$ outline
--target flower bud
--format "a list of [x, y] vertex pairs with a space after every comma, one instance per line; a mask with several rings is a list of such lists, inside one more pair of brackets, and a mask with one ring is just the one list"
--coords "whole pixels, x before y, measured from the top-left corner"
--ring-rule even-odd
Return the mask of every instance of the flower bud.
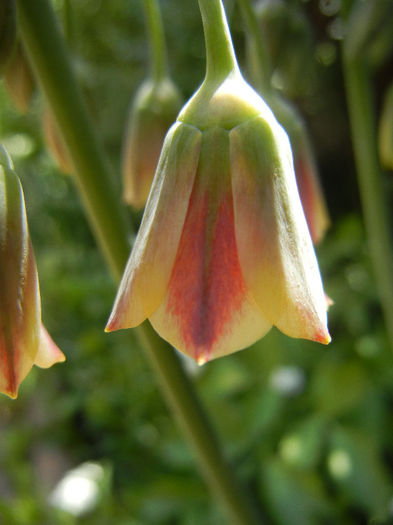
[[18, 388], [34, 364], [47, 368], [56, 362], [64, 361], [65, 357], [49, 337], [41, 322], [41, 310], [38, 278], [33, 251], [29, 235], [22, 187], [4, 148], [0, 147], [0, 305], [0, 391], [13, 398], [17, 397]]
[[131, 108], [123, 147], [122, 166], [124, 188], [123, 195], [126, 202], [136, 208], [142, 208], [146, 202], [157, 165], [165, 135], [169, 128], [175, 120], [181, 106], [181, 98], [177, 89], [171, 80], [167, 77], [156, 82], [146, 80], [139, 89]]
[[393, 83], [388, 90], [385, 97], [379, 124], [379, 151], [382, 164], [387, 168], [393, 171]]
[[17, 29], [16, 24], [16, 11], [15, 0], [3, 0], [0, 4], [0, 75], [2, 75], [13, 53], [15, 45]]
[[35, 87], [35, 83], [33, 75], [25, 55], [22, 45], [18, 43], [14, 53], [7, 65], [4, 75], [5, 86], [9, 95], [10, 95], [18, 110], [22, 113], [26, 113], [29, 109], [31, 100]]

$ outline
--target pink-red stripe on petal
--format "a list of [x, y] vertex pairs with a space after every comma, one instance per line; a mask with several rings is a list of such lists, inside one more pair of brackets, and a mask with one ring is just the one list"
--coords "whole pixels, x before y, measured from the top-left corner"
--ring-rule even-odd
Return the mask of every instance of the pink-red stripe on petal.
[[212, 238], [210, 242], [207, 221], [209, 196], [205, 193], [198, 204], [198, 198], [192, 195], [189, 211], [183, 231], [169, 286], [168, 311], [179, 320], [181, 335], [187, 348], [193, 349], [195, 360], [209, 359], [212, 349], [230, 323], [233, 311], [238, 310], [242, 303], [246, 291], [237, 256], [234, 234], [232, 200], [230, 194], [224, 197], [219, 207], [213, 230]]
[[151, 318], [152, 324], [163, 337], [201, 364], [212, 358], [235, 351], [253, 343], [270, 329], [270, 324], [263, 319], [255, 304], [251, 304], [242, 275], [238, 258], [234, 232], [233, 206], [231, 193], [221, 194], [218, 206], [211, 202], [215, 197], [206, 192], [199, 196], [194, 189], [169, 285], [165, 303]]

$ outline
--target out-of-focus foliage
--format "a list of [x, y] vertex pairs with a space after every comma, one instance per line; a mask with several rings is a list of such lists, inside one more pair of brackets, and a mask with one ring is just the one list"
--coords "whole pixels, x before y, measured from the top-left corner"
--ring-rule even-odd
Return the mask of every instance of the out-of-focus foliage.
[[[335, 303], [328, 312], [333, 343], [328, 347], [287, 338], [275, 330], [251, 348], [196, 369], [187, 362], [201, 396], [238, 473], [260, 503], [268, 524], [287, 525], [389, 523], [393, 516], [393, 359], [388, 347], [367, 248], [358, 199], [341, 75], [340, 44], [343, 28], [337, 1], [284, 1], [301, 15], [312, 35], [305, 60], [311, 76], [296, 86], [284, 86], [285, 75], [275, 76], [285, 94], [295, 94], [297, 104], [309, 124], [333, 225], [318, 253], [326, 290]], [[37, 92], [26, 115], [18, 114], [2, 83], [0, 87], [1, 139], [13, 158], [24, 187], [30, 228], [40, 274], [44, 322], [68, 361], [47, 371], [36, 369], [22, 384], [18, 401], [0, 398], [0, 522], [9, 525], [218, 525], [225, 522], [220, 510], [210, 499], [181, 434], [169, 416], [144, 354], [130, 331], [107, 335], [102, 332], [116, 291], [87, 226], [72, 178], [62, 176], [45, 147], [41, 125], [44, 102]], [[120, 186], [119, 164], [122, 137], [129, 100], [147, 73], [147, 49], [141, 2], [134, 0], [70, 0], [68, 14], [65, 18], [65, 0], [55, 0], [54, 4], [61, 20], [67, 18], [67, 36], [73, 59], [95, 125], [115, 167], [116, 183]], [[204, 76], [204, 53], [202, 27], [196, 1], [161, 1], [173, 77], [186, 98], [198, 87]], [[56, 484], [71, 469], [91, 461], [96, 498], [86, 513], [70, 513], [49, 503]], [[244, 32], [236, 4], [227, 2], [233, 36], [240, 60], [244, 55]], [[392, 58], [378, 69], [377, 98], [383, 95]], [[385, 190], [392, 193], [391, 180]]]

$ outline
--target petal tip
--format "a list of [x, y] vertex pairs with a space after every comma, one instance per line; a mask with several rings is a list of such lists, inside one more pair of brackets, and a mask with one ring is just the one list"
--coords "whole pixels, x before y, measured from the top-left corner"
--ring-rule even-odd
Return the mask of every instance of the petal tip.
[[104, 332], [107, 333], [118, 330], [120, 328], [118, 325], [117, 319], [115, 318], [111, 315], [105, 327]]
[[18, 395], [18, 390], [5, 389], [0, 391], [7, 396], [11, 399], [13, 400], [17, 399]]
[[197, 356], [195, 359], [198, 366], [201, 366], [205, 364], [209, 361], [209, 357], [205, 355], [200, 355], [202, 356]]
[[326, 345], [330, 343], [332, 339], [328, 331], [323, 329], [316, 332], [314, 339], [315, 341]]

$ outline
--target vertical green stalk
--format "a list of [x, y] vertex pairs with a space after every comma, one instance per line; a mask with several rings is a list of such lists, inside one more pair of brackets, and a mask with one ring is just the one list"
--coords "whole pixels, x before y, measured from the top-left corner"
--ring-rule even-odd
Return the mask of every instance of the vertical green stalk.
[[204, 29], [206, 50], [206, 73], [205, 82], [221, 82], [225, 77], [234, 72], [239, 72], [239, 70], [233, 47], [230, 33], [223, 5], [221, 0], [198, 0]]
[[370, 72], [361, 58], [348, 58], [344, 58], [344, 71], [353, 144], [364, 217], [371, 257], [374, 268], [376, 279], [391, 348], [393, 351], [393, 256], [390, 232], [389, 233], [387, 212], [382, 181], [382, 174], [379, 163], [376, 138], [377, 134], [375, 119], [375, 110], [372, 91]]
[[156, 84], [168, 76], [168, 65], [166, 47], [164, 33], [158, 0], [144, 0], [145, 16], [150, 39], [151, 59], [151, 71], [152, 79]]
[[17, 3], [21, 34], [26, 49], [61, 132], [76, 173], [76, 181], [94, 233], [114, 275], [119, 279], [128, 256], [129, 248], [127, 241], [128, 231], [122, 207], [118, 205], [119, 198], [114, 191], [113, 175], [102, 148], [91, 131], [92, 126], [79, 89], [74, 81], [65, 42], [60, 33], [58, 22], [47, 0], [36, 0], [32, 2], [24, 0]]
[[[129, 252], [128, 233], [118, 199], [112, 189], [112, 176], [103, 150], [96, 138], [71, 68], [66, 48], [60, 34], [57, 22], [49, 0], [18, 0], [19, 17], [21, 36], [52, 112], [56, 119], [75, 168], [75, 178], [82, 196], [91, 225], [115, 277], [120, 278]], [[220, 446], [197, 397], [194, 389], [170, 346], [158, 337], [149, 324], [145, 322], [135, 330], [157, 374], [164, 395], [179, 424], [183, 429], [199, 463], [200, 470], [213, 494], [233, 523], [240, 525], [257, 525], [261, 523], [246, 495], [238, 484], [233, 472], [224, 457]]]
[[246, 28], [247, 37], [250, 48], [252, 71], [254, 78], [255, 85], [258, 90], [268, 101], [273, 94], [273, 90], [271, 85], [272, 67], [264, 36], [258, 25], [258, 22], [250, 0], [237, 0], [242, 13]]

